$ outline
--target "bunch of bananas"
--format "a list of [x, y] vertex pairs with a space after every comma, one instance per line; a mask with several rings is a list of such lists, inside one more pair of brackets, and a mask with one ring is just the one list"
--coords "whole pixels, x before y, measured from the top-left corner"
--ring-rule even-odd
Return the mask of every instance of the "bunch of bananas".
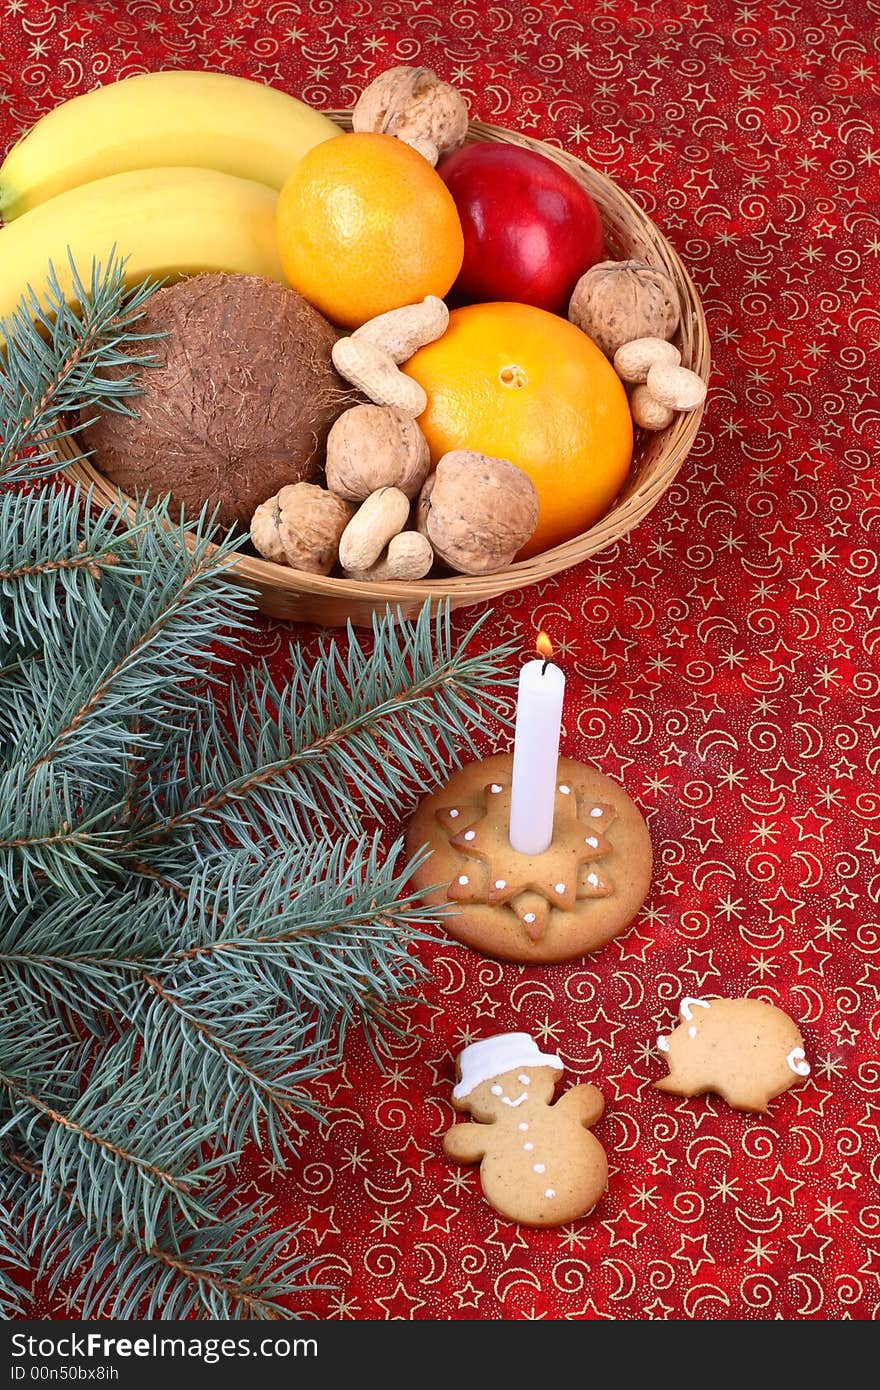
[[50, 261], [67, 296], [73, 299], [72, 261], [87, 280], [93, 258], [104, 263], [113, 249], [126, 260], [130, 282], [207, 271], [250, 273], [284, 283], [277, 247], [275, 219], [277, 193], [301, 157], [313, 146], [340, 133], [332, 121], [285, 93], [223, 72], [174, 71], [140, 75], [107, 85], [64, 103], [43, 117], [12, 149], [0, 169], [0, 215], [6, 225], [0, 231], [0, 319], [12, 311], [29, 284], [40, 293]]

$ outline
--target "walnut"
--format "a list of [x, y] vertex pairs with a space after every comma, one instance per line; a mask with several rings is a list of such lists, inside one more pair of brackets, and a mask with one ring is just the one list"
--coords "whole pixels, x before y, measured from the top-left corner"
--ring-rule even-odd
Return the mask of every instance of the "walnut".
[[255, 547], [265, 558], [300, 570], [323, 575], [328, 575], [337, 562], [340, 538], [354, 513], [354, 508], [336, 495], [316, 485], [301, 482], [281, 488], [277, 494], [258, 506], [251, 521], [251, 538]]
[[619, 347], [635, 339], [653, 336], [669, 341], [679, 324], [680, 310], [678, 294], [673, 281], [663, 272], [637, 260], [601, 262], [591, 268], [578, 281], [571, 297], [568, 312], [569, 319], [597, 344], [608, 357], [613, 358]]
[[326, 463], [327, 486], [337, 495], [351, 501], [361, 501], [380, 488], [388, 486], [399, 489], [410, 499], [416, 497], [429, 471], [430, 463], [428, 444], [416, 421], [402, 410], [369, 404], [354, 406], [338, 418], [328, 437]]
[[354, 109], [352, 121], [354, 132], [375, 132], [391, 135], [413, 146], [434, 165], [440, 156], [458, 148], [464, 143], [468, 127], [468, 108], [460, 93], [426, 67], [398, 66], [381, 73], [362, 93]]
[[430, 541], [436, 554], [453, 569], [464, 574], [490, 574], [507, 566], [536, 530], [539, 507], [537, 493], [531, 481], [523, 471], [507, 460], [495, 458], [469, 450], [453, 450], [443, 456], [423, 487], [418, 506], [418, 528]]

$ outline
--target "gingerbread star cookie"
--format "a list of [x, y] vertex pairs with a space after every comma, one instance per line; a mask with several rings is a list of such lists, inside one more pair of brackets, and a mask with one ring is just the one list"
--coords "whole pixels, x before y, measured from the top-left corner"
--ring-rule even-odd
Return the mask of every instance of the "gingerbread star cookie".
[[548, 962], [569, 959], [594, 951], [620, 933], [632, 920], [648, 892], [652, 862], [650, 839], [641, 813], [620, 786], [596, 770], [569, 759], [559, 759], [552, 846], [541, 855], [520, 855], [509, 843], [511, 755], [499, 755], [461, 770], [438, 792], [424, 799], [408, 829], [407, 844], [412, 853], [427, 844], [431, 852], [414, 876], [415, 887], [424, 890], [441, 883], [442, 889], [422, 893], [427, 902], [452, 907], [442, 923], [454, 938], [489, 955], [521, 962]]

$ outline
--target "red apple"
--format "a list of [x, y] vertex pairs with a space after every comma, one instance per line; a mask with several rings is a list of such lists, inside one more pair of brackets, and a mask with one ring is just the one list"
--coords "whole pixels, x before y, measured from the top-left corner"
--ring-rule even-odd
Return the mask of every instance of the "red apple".
[[463, 301], [517, 301], [553, 312], [564, 313], [576, 281], [590, 267], [605, 258], [604, 235], [597, 205], [579, 184], [557, 164], [538, 152], [503, 144], [481, 143], [460, 148], [437, 167], [457, 206], [465, 239], [464, 261], [452, 293]]

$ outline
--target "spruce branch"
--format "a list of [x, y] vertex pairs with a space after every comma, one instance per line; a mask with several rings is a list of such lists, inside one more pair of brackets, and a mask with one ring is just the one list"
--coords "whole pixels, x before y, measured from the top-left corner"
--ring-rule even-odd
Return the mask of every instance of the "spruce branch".
[[47, 438], [75, 440], [81, 413], [93, 416], [103, 410], [131, 413], [127, 402], [137, 393], [136, 372], [154, 361], [148, 349], [158, 335], [138, 332], [144, 303], [157, 286], [148, 282], [126, 293], [125, 263], [112, 252], [105, 266], [94, 262], [86, 283], [70, 258], [77, 307], [68, 304], [53, 267], [49, 267], [46, 290], [40, 296], [30, 287], [15, 312], [0, 322], [0, 379], [0, 482], [54, 473], [58, 466], [52, 443], [41, 442]]
[[104, 579], [99, 602], [65, 635], [45, 629], [43, 659], [23, 662], [0, 702], [5, 712], [10, 754], [7, 766], [0, 771], [0, 887], [9, 902], [34, 892], [38, 874], [48, 876], [59, 889], [75, 894], [94, 889], [100, 872], [110, 872], [120, 853], [133, 799], [131, 780], [148, 750], [165, 747], [171, 729], [180, 729], [179, 752], [191, 736], [190, 718], [205, 697], [210, 662], [221, 663], [220, 642], [231, 650], [248, 604], [247, 596], [228, 579], [229, 545], [214, 545], [207, 516], [200, 517], [190, 529], [188, 550], [180, 524], [172, 526], [166, 506], [139, 515], [126, 538], [125, 560]]
[[[0, 1167], [0, 1198], [22, 1238], [0, 1295], [15, 1301], [15, 1259], [57, 1282], [84, 1316], [291, 1316], [287, 1295], [309, 1275], [303, 1259], [277, 1257], [296, 1232], [266, 1233], [259, 1209], [229, 1184], [240, 1146], [255, 1139], [284, 1163], [293, 1151], [298, 1114], [319, 1114], [310, 1082], [338, 1059], [349, 1026], [362, 1026], [375, 1051], [377, 1031], [404, 1027], [395, 1011], [412, 999], [422, 970], [416, 947], [434, 915], [409, 893], [412, 866], [384, 832], [498, 720], [510, 648], [474, 654], [476, 629], [456, 638], [447, 611], [397, 624], [391, 612], [375, 622], [371, 640], [327, 641], [313, 659], [294, 645], [286, 684], [263, 668], [232, 672], [251, 600], [229, 575], [230, 544], [217, 541], [207, 516], [173, 524], [168, 506], [97, 509], [92, 496], [56, 479], [31, 491], [0, 494], [0, 1132], [8, 1152]], [[49, 471], [45, 436], [98, 409], [130, 410], [133, 372], [148, 360], [148, 343], [138, 326], [148, 286], [127, 294], [116, 262], [82, 286], [82, 311], [30, 301], [2, 329], [7, 350], [0, 366], [0, 475], [31, 479]]]
[[[38, 1161], [12, 1149], [5, 1154], [5, 1165], [26, 1179], [19, 1187], [15, 1211], [16, 1228], [23, 1233], [18, 1254], [28, 1269], [27, 1243], [54, 1293], [71, 1284], [68, 1297], [85, 1319], [187, 1318], [220, 1319], [288, 1319], [293, 1315], [281, 1299], [319, 1287], [309, 1280], [310, 1261], [294, 1253], [282, 1258], [279, 1251], [296, 1236], [292, 1228], [259, 1232], [266, 1219], [261, 1202], [248, 1202], [239, 1189], [213, 1193], [212, 1220], [195, 1228], [165, 1218], [153, 1244], [145, 1248], [131, 1233], [118, 1230], [109, 1236], [95, 1235], [71, 1191], [57, 1188], [47, 1204], [43, 1198], [43, 1175]], [[52, 1233], [47, 1241], [42, 1235], [47, 1223]]]
[[195, 795], [179, 783], [170, 786], [162, 804], [170, 811], [156, 821], [157, 806], [150, 807], [148, 829], [136, 828], [132, 841], [149, 860], [152, 845], [183, 833], [216, 849], [231, 839], [245, 845], [270, 833], [307, 839], [315, 819], [357, 836], [366, 816], [375, 822], [397, 819], [410, 808], [417, 791], [437, 785], [450, 766], [460, 766], [463, 754], [476, 752], [476, 737], [502, 718], [499, 688], [512, 683], [499, 669], [513, 648], [497, 648], [490, 663], [494, 688], [483, 681], [488, 672], [485, 657], [464, 654], [487, 616], [480, 617], [463, 639], [453, 639], [448, 610], [432, 616], [427, 604], [413, 625], [395, 625], [389, 618], [374, 620], [372, 651], [367, 651], [349, 627], [347, 662], [341, 664], [335, 644], [326, 645], [312, 665], [298, 648], [290, 651], [291, 680], [281, 691], [265, 666], [247, 674], [232, 691], [228, 718], [210, 701], [198, 715], [198, 742], [207, 755], [204, 780]]
[[0, 1319], [6, 1320], [27, 1318], [27, 1312], [23, 1278], [30, 1273], [30, 1263], [24, 1243], [7, 1201], [0, 1197]]
[[[27, 494], [8, 492], [0, 497], [0, 596], [0, 650], [12, 641], [23, 645], [49, 639], [57, 643], [84, 615], [100, 622], [107, 611], [102, 601], [101, 579], [109, 568], [130, 563], [129, 547], [135, 530], [145, 525], [143, 514], [136, 523], [121, 525], [106, 513], [95, 513], [91, 491], [78, 496], [74, 488], [61, 485]], [[18, 625], [13, 631], [8, 625], [11, 620]]]
[[195, 1117], [223, 1116], [223, 1141], [239, 1147], [249, 1138], [266, 1141], [280, 1164], [291, 1141], [284, 1125], [293, 1111], [320, 1114], [304, 1086], [337, 1060], [349, 1023], [389, 1013], [411, 989], [422, 969], [410, 953], [423, 925], [435, 919], [434, 912], [416, 903], [406, 887], [414, 865], [403, 860], [401, 842], [384, 851], [380, 837], [375, 839], [279, 848], [266, 858], [240, 851], [217, 857], [191, 881], [178, 943], [162, 962], [142, 975], [149, 992], [130, 1007], [131, 1018], [143, 1041], [143, 1063], [157, 1084]]
[[102, 873], [113, 874], [114, 857], [122, 832], [117, 824], [123, 804], [107, 796], [85, 809], [73, 780], [65, 770], [53, 771], [50, 779], [43, 775], [27, 780], [20, 767], [14, 766], [0, 772], [0, 891], [13, 909], [21, 900], [32, 900], [44, 878], [49, 880], [59, 891], [72, 897], [99, 889]]
[[158, 965], [179, 938], [184, 907], [179, 900], [171, 901], [167, 893], [142, 894], [135, 889], [120, 889], [111, 896], [102, 890], [62, 897], [48, 884], [43, 884], [31, 903], [13, 908], [0, 906], [0, 1003], [18, 996], [32, 999], [45, 1014], [53, 1014], [62, 1022], [73, 1012], [80, 1026], [100, 1037], [107, 1036], [107, 1016], [119, 1015], [125, 1005], [124, 991], [135, 977]]
[[210, 1216], [199, 1195], [216, 1170], [235, 1160], [237, 1153], [226, 1153], [222, 1158], [204, 1157], [202, 1149], [211, 1136], [209, 1129], [190, 1125], [186, 1117], [159, 1105], [144, 1073], [131, 1070], [131, 1048], [127, 1040], [110, 1047], [74, 1102], [64, 1108], [34, 1091], [28, 1079], [0, 1067], [0, 1090], [7, 1093], [14, 1111], [5, 1129], [43, 1137], [41, 1153], [44, 1195], [48, 1196], [53, 1188], [70, 1186], [77, 1194], [77, 1201], [93, 1230], [107, 1234], [118, 1227], [133, 1231], [147, 1246], [154, 1242], [157, 1224], [166, 1210], [174, 1210], [192, 1223]]
[[[105, 773], [107, 756], [129, 758], [132, 747], [145, 743], [147, 736], [132, 730], [131, 709], [136, 705], [141, 723], [160, 719], [164, 724], [176, 708], [188, 716], [216, 641], [230, 629], [241, 626], [241, 612], [249, 605], [238, 588], [226, 579], [231, 546], [214, 546], [207, 513], [189, 523], [187, 540], [181, 523], [172, 526], [166, 504], [153, 509], [150, 528], [137, 525], [130, 538], [130, 562], [139, 550], [145, 551], [138, 568], [156, 576], [146, 594], [130, 584], [121, 594], [111, 579], [105, 587], [112, 607], [100, 629], [87, 628], [93, 678], [87, 684], [74, 678], [82, 669], [82, 642], [74, 641], [65, 675], [75, 682], [71, 691], [64, 690], [54, 672], [47, 675], [41, 690], [57, 721], [26, 774], [52, 763], [63, 766], [73, 763], [80, 769], [91, 753], [94, 767]], [[198, 677], [189, 672], [177, 688], [167, 689], [168, 667], [182, 664], [181, 657], [193, 665]], [[73, 735], [77, 735], [75, 761], [68, 753]], [[193, 621], [207, 609], [203, 625]], [[109, 747], [105, 729], [114, 731]]]
[[[222, 1117], [219, 1138], [233, 1144], [241, 1133], [258, 1139], [264, 1130], [275, 1157], [280, 1160], [288, 1142], [283, 1125], [294, 1111], [317, 1114], [317, 1108], [302, 1085], [327, 1067], [327, 1057], [310, 1053], [307, 1034], [293, 1040], [296, 1051], [290, 1051], [291, 1031], [289, 1020], [280, 1016], [280, 1007], [245, 1007], [235, 1020], [241, 1027], [233, 1030], [229, 1017], [224, 1018], [207, 991], [208, 981], [194, 991], [176, 991], [145, 972], [143, 980], [153, 994], [153, 1004], [142, 1027], [147, 1043], [145, 1066], [158, 1054], [163, 1066], [163, 1083], [172, 1085], [187, 1113]], [[170, 1056], [192, 1057], [199, 1074], [194, 1084], [190, 1067], [182, 1078], [167, 1064]], [[295, 1073], [298, 1084], [292, 1085], [288, 1078]]]

